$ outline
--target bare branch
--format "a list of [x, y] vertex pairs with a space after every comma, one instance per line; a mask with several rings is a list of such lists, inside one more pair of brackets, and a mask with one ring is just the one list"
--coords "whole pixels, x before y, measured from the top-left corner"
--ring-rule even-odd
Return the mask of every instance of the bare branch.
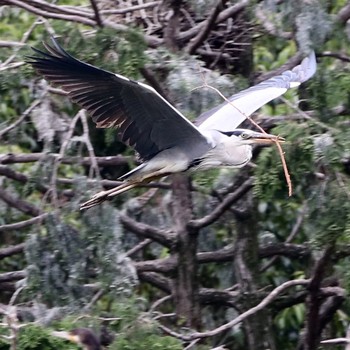
[[22, 279], [26, 277], [27, 275], [26, 271], [24, 270], [20, 270], [18, 271], [14, 271], [3, 273], [0, 274], [0, 283], [11, 281], [17, 281]]
[[178, 259], [174, 256], [170, 256], [172, 257], [158, 259], [135, 262], [134, 265], [135, 266], [137, 271], [140, 272], [145, 272], [149, 271], [156, 272], [168, 273], [171, 272], [176, 269]]
[[125, 255], [128, 257], [129, 257], [135, 254], [141, 250], [145, 247], [151, 244], [152, 242], [152, 240], [150, 239], [145, 239], [135, 246], [128, 251], [127, 251]]
[[253, 187], [253, 179], [248, 179], [234, 192], [227, 195], [223, 201], [209, 214], [203, 218], [190, 221], [188, 224], [190, 226], [197, 229], [205, 227], [211, 224], [217, 220], [230, 206], [244, 195], [248, 191]]
[[101, 10], [100, 13], [103, 14], [124, 14], [135, 11], [146, 9], [150, 8], [155, 7], [161, 4], [161, 1], [152, 1], [154, 2], [150, 2], [142, 3], [138, 5], [132, 6], [123, 9], [119, 9]]
[[[27, 11], [42, 17], [46, 18], [50, 18], [83, 24], [88, 26], [95, 27], [96, 23], [94, 19], [94, 15], [78, 8], [76, 11], [72, 12], [72, 6], [69, 7], [65, 6], [56, 6], [53, 9], [51, 4], [51, 10], [43, 10], [42, 7], [44, 2], [37, 0], [32, 0], [29, 2], [33, 5], [28, 4], [28, 1], [25, 2], [20, 0], [2, 0], [2, 4], [5, 4], [22, 8]], [[154, 36], [148, 35], [144, 35], [144, 38], [147, 44], [151, 47], [156, 47], [160, 45], [163, 41], [163, 40]], [[113, 22], [108, 20], [104, 20], [103, 23], [106, 27], [108, 27], [125, 32], [128, 31], [128, 27], [124, 25]], [[49, 5], [46, 2], [45, 5]]]
[[330, 245], [325, 249], [321, 258], [317, 262], [315, 267], [308, 287], [309, 291], [309, 295], [307, 299], [307, 307], [306, 322], [303, 345], [305, 350], [311, 350], [316, 349], [320, 336], [320, 323], [319, 314], [321, 303], [319, 296], [319, 292], [322, 280], [324, 276], [325, 270], [334, 249], [334, 245]]
[[0, 40], [0, 47], [5, 47], [9, 48], [14, 47], [22, 47], [26, 45], [26, 44], [21, 42], [7, 41]]
[[10, 179], [21, 182], [21, 183], [25, 183], [28, 181], [28, 177], [22, 173], [21, 172], [17, 172], [12, 169], [11, 168], [6, 166], [0, 165], [0, 175], [4, 176]]
[[0, 189], [0, 199], [10, 206], [28, 215], [33, 216], [38, 216], [41, 214], [41, 210], [32, 204], [19, 198], [14, 197], [14, 196], [5, 190], [1, 188]]
[[103, 23], [100, 15], [98, 7], [95, 1], [96, 0], [90, 0], [91, 6], [93, 9], [95, 16], [96, 24], [97, 22], [98, 26], [102, 28], [103, 27]]
[[[217, 24], [226, 21], [228, 18], [233, 17], [237, 15], [241, 12], [249, 5], [250, 1], [251, 0], [241, 0], [241, 1], [235, 4], [221, 12], [216, 19], [215, 24]], [[188, 30], [183, 32], [179, 34], [179, 39], [183, 41], [187, 41], [191, 39], [192, 37], [196, 36], [199, 31], [207, 24], [206, 20], [202, 21], [202, 22]]]
[[40, 223], [41, 223], [47, 218], [49, 214], [47, 213], [43, 213], [45, 214], [42, 214], [33, 218], [15, 223], [11, 224], [7, 224], [3, 225], [0, 226], [0, 232], [6, 232], [10, 231], [19, 230], [26, 227]]
[[[349, 61], [350, 63], [350, 58], [349, 56], [338, 52], [325, 51], [323, 52], [318, 54], [319, 57], [331, 57], [336, 58], [340, 60], [348, 63]], [[350, 6], [349, 7], [350, 9]]]
[[[23, 253], [25, 245], [25, 243], [15, 245], [0, 249], [0, 259], [3, 259], [10, 256], [18, 254]], [[1, 230], [1, 225], [0, 228]]]
[[172, 233], [168, 231], [162, 230], [152, 226], [142, 223], [136, 221], [132, 219], [132, 218], [125, 214], [120, 213], [119, 217], [122, 224], [123, 224], [124, 228], [139, 236], [143, 238], [149, 238], [167, 247], [172, 247], [176, 242], [176, 236]]
[[340, 23], [345, 25], [348, 20], [350, 17], [350, 3], [348, 3], [343, 7], [341, 8], [337, 15], [337, 19]]
[[4, 129], [2, 130], [0, 130], [0, 139], [7, 133], [19, 125], [19, 124], [23, 122], [24, 120], [34, 109], [41, 101], [40, 98], [39, 100], [35, 100], [22, 114], [16, 121]]
[[256, 6], [255, 14], [258, 19], [260, 20], [260, 24], [267, 33], [275, 37], [279, 37], [285, 39], [290, 40], [294, 37], [292, 32], [286, 32], [276, 26], [272, 20], [267, 16], [267, 11], [264, 11], [262, 6]]
[[46, 1], [42, 0], [27, 0], [27, 3], [37, 8], [39, 8], [49, 12], [51, 12], [69, 15], [76, 15], [80, 16], [83, 15], [87, 17], [87, 18], [94, 19], [94, 14], [89, 10], [81, 8], [83, 7], [65, 6], [58, 6], [53, 3], [50, 3]]
[[14, 69], [24, 65], [27, 64], [23, 61], [19, 61], [21, 62], [15, 62], [8, 64], [4, 65], [3, 63], [0, 67], [0, 72], [10, 69]]
[[228, 0], [218, 0], [218, 1], [212, 12], [206, 21], [206, 22], [198, 33], [190, 42], [186, 50], [190, 55], [194, 54], [196, 51], [198, 49], [208, 36], [210, 32], [215, 25], [216, 20], [220, 13], [224, 8], [225, 4]]
[[63, 14], [55, 12], [50, 12], [46, 10], [43, 10], [40, 8], [32, 6], [27, 3], [23, 2], [19, 0], [3, 0], [4, 3], [10, 5], [16, 6], [24, 9], [27, 11], [37, 15], [42, 16], [45, 18], [61, 19], [62, 20], [74, 22], [84, 24], [90, 26], [95, 26], [95, 21], [89, 18], [81, 12], [80, 14]]
[[184, 341], [192, 341], [198, 338], [203, 338], [212, 337], [232, 328], [254, 314], [263, 309], [275, 299], [280, 294], [289, 288], [300, 285], [307, 286], [311, 280], [305, 279], [298, 279], [285, 282], [277, 287], [266, 296], [259, 304], [252, 308], [244, 312], [234, 319], [227, 323], [215, 329], [209, 331], [203, 332], [194, 332], [190, 334], [186, 335], [181, 334], [173, 331], [166, 327], [159, 325], [160, 328], [165, 332], [175, 337]]
[[[57, 153], [37, 153], [15, 154], [9, 153], [7, 154], [0, 154], [0, 164], [28, 163], [32, 162], [36, 162], [44, 159], [49, 156], [57, 158], [61, 158], [60, 160], [62, 164], [71, 164], [87, 166], [91, 165], [91, 157], [71, 157], [67, 156], [63, 157]], [[117, 156], [95, 157], [96, 162], [100, 166], [114, 166], [127, 165], [131, 163], [135, 163], [135, 158], [130, 156], [115, 155]]]
[[142, 273], [138, 273], [138, 276], [141, 281], [146, 282], [147, 282], [168, 294], [171, 293], [171, 283], [169, 279], [157, 273], [153, 272], [140, 272]]

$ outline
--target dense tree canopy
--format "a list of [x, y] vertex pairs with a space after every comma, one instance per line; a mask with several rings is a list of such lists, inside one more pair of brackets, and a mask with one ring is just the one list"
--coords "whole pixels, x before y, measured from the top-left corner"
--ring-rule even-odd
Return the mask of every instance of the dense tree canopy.
[[[350, 115], [349, 43], [350, 3], [344, 0], [329, 1], [325, 0], [191, 0], [139, 1], [95, 0], [0, 0], [0, 273], [1, 349], [68, 349], [66, 342], [52, 336], [51, 330], [90, 327], [100, 336], [102, 345], [110, 349], [308, 349], [318, 349], [322, 340], [345, 336], [350, 313], [347, 296], [350, 286], [349, 264], [350, 248]], [[65, 92], [44, 80], [24, 60], [33, 53], [30, 47], [43, 48], [42, 41], [48, 41], [54, 35], [66, 50], [78, 59], [151, 85], [192, 120], [202, 112], [222, 102], [222, 97], [203, 85], [213, 86], [226, 96], [294, 67], [313, 50], [317, 51], [318, 71], [312, 79], [260, 109], [253, 117], [266, 131], [287, 138], [283, 148], [294, 192], [290, 197], [280, 154], [275, 147], [255, 149], [253, 163], [241, 169], [220, 169], [188, 175], [180, 174], [125, 193], [98, 207], [79, 213], [79, 205], [101, 189], [116, 186], [118, 177], [139, 163], [133, 151], [120, 142], [115, 129], [97, 129], [86, 113], [68, 100]], [[255, 128], [248, 120], [243, 127]]]

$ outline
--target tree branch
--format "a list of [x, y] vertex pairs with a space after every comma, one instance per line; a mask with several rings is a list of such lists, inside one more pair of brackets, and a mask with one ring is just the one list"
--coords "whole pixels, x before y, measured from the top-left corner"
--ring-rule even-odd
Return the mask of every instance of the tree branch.
[[[45, 159], [45, 157], [52, 157], [60, 159], [62, 164], [78, 164], [86, 166], [91, 165], [91, 157], [63, 157], [58, 153], [38, 153], [16, 154], [9, 153], [7, 154], [0, 155], [0, 164], [28, 163], [32, 162], [36, 162]], [[129, 156], [115, 155], [117, 156], [95, 157], [96, 162], [100, 166], [115, 166], [126, 165], [132, 162], [136, 163], [134, 157]]]
[[[25, 245], [25, 243], [20, 243], [22, 244], [19, 244], [0, 249], [0, 259], [3, 259], [10, 256], [18, 254], [23, 253]], [[0, 227], [1, 229], [1, 225]]]
[[[47, 11], [41, 9], [43, 3], [36, 0], [30, 2], [36, 6], [29, 5], [28, 2], [23, 2], [19, 0], [2, 0], [2, 4], [6, 4], [12, 6], [16, 6], [21, 8], [29, 12], [45, 18], [50, 18], [67, 21], [71, 22], [84, 24], [88, 26], [95, 27], [96, 23], [94, 19], [94, 15], [82, 10], [78, 8], [74, 14], [67, 14], [67, 11], [72, 11], [72, 7], [67, 8], [62, 6], [57, 6], [53, 13], [53, 10]], [[144, 35], [144, 38], [147, 44], [151, 47], [156, 47], [163, 43], [163, 40], [154, 36], [148, 35]], [[127, 26], [125, 25], [106, 20], [102, 23], [107, 27], [113, 28], [113, 29], [125, 32], [129, 30]], [[56, 12], [58, 7], [60, 13]]]
[[[2, 0], [6, 4], [16, 6], [34, 14], [48, 18], [58, 19], [87, 25], [93, 27], [95, 26], [95, 21], [82, 15], [86, 13], [81, 12], [80, 14], [63, 14], [55, 12], [50, 12], [30, 5], [19, 0]], [[38, 2], [31, 2], [37, 4], [37, 3]]]
[[189, 46], [185, 49], [187, 53], [191, 55], [195, 53], [197, 49], [198, 49], [208, 36], [210, 32], [215, 25], [216, 20], [220, 13], [224, 8], [225, 4], [228, 0], [218, 0], [218, 1], [212, 12], [196, 36], [192, 39], [188, 45]]
[[337, 15], [337, 19], [341, 24], [345, 25], [348, 20], [350, 17], [350, 3], [348, 3], [343, 7], [341, 8]]
[[33, 102], [22, 114], [16, 121], [4, 129], [0, 131], [0, 139], [7, 133], [16, 127], [21, 123], [22, 123], [27, 116], [32, 112], [34, 108], [40, 104], [41, 100], [39, 99]]
[[14, 197], [13, 195], [3, 189], [0, 188], [0, 199], [2, 200], [10, 206], [17, 209], [22, 212], [28, 215], [33, 216], [38, 216], [41, 214], [41, 210], [35, 206], [30, 203], [19, 198]]
[[247, 192], [253, 187], [253, 179], [248, 179], [234, 192], [227, 195], [224, 199], [211, 213], [200, 219], [192, 220], [188, 223], [189, 226], [198, 229], [208, 226], [215, 222], [219, 217], [223, 215], [226, 210], [234, 203], [238, 200]]
[[10, 41], [6, 41], [0, 40], [0, 47], [5, 47], [9, 48], [16, 47], [21, 47], [26, 46], [26, 44], [21, 42]]
[[154, 272], [140, 272], [142, 273], [138, 273], [138, 276], [141, 281], [150, 283], [152, 285], [165, 292], [166, 293], [170, 294], [171, 292], [171, 285], [170, 280], [163, 276]]
[[46, 213], [42, 214], [33, 218], [15, 223], [11, 224], [7, 224], [3, 225], [0, 226], [0, 233], [2, 232], [6, 232], [10, 231], [19, 230], [26, 227], [37, 224], [42, 222], [48, 217], [49, 213]]
[[0, 283], [20, 280], [26, 277], [27, 275], [26, 271], [24, 270], [20, 270], [18, 271], [14, 271], [3, 273], [0, 274]]
[[307, 304], [307, 310], [305, 332], [304, 336], [303, 349], [306, 350], [315, 350], [319, 342], [320, 336], [319, 330], [320, 328], [320, 323], [319, 314], [321, 302], [319, 296], [320, 287], [322, 282], [326, 267], [329, 262], [330, 256], [334, 249], [334, 245], [332, 244], [325, 249], [321, 258], [317, 262], [315, 267], [308, 287], [309, 293]]
[[176, 238], [174, 234], [168, 231], [163, 230], [147, 225], [148, 224], [138, 222], [134, 220], [127, 215], [121, 213], [119, 214], [120, 222], [123, 224], [124, 228], [130, 231], [140, 237], [145, 238], [149, 238], [169, 248], [173, 246], [176, 242]]
[[[228, 18], [233, 17], [237, 15], [245, 9], [248, 4], [249, 6], [250, 0], [241, 0], [241, 1], [226, 9], [220, 13], [216, 19], [215, 24], [217, 24], [226, 21]], [[202, 21], [202, 22], [188, 30], [183, 32], [179, 34], [179, 39], [186, 42], [196, 35], [205, 26], [207, 22], [206, 20]]]
[[184, 341], [192, 341], [196, 339], [201, 338], [199, 339], [215, 336], [225, 331], [230, 329], [236, 325], [239, 324], [247, 318], [253, 315], [264, 308], [272, 302], [276, 297], [287, 289], [295, 286], [302, 285], [307, 286], [311, 280], [305, 279], [298, 279], [285, 282], [277, 287], [266, 296], [259, 304], [244, 312], [234, 319], [227, 323], [219, 327], [209, 331], [203, 332], [194, 332], [190, 334], [186, 335], [181, 334], [173, 331], [166, 327], [159, 325], [160, 328], [165, 332], [175, 337]]
[[90, 0], [91, 6], [94, 12], [95, 16], [96, 24], [97, 22], [98, 26], [102, 28], [104, 26], [100, 15], [98, 7], [95, 1], [96, 0]]
[[323, 52], [318, 54], [319, 57], [331, 57], [336, 58], [344, 62], [350, 62], [350, 58], [349, 56], [338, 52], [325, 51]]

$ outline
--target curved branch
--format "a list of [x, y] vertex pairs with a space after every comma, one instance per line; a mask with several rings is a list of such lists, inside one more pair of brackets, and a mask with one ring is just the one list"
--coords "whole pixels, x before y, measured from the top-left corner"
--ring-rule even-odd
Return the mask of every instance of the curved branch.
[[[251, 0], [242, 0], [238, 3], [237, 3], [221, 12], [216, 19], [215, 24], [217, 24], [223, 22], [229, 18], [235, 16], [241, 12], [249, 5], [250, 1]], [[206, 20], [205, 20], [200, 23], [192, 28], [179, 34], [179, 39], [184, 41], [188, 41], [189, 40], [193, 37], [197, 35], [197, 33], [207, 24]]]
[[9, 5], [13, 5], [23, 9], [34, 14], [48, 18], [58, 19], [78, 23], [84, 24], [90, 26], [95, 26], [96, 22], [86, 17], [82, 17], [81, 15], [71, 14], [60, 14], [56, 12], [49, 12], [45, 10], [42, 10], [39, 8], [29, 5], [28, 4], [18, 0], [5, 0], [4, 2], [8, 4]]
[[[66, 14], [58, 13], [56, 8], [53, 13], [51, 9], [51, 11], [46, 11], [41, 9], [37, 7], [32, 6], [20, 0], [2, 0], [1, 4], [6, 4], [12, 6], [16, 6], [21, 8], [29, 12], [45, 18], [50, 18], [72, 22], [84, 24], [88, 26], [95, 27], [96, 21], [87, 17], [91, 15], [85, 11], [77, 12], [80, 14]], [[151, 47], [156, 47], [163, 43], [163, 39], [158, 38], [154, 36], [148, 35], [143, 35], [144, 38], [147, 44]], [[103, 24], [108, 27], [124, 32], [129, 31], [128, 27], [122, 24], [115, 23], [111, 21], [104, 20]], [[66, 7], [59, 12], [68, 11], [72, 11]], [[38, 3], [34, 2], [36, 5]]]
[[299, 279], [286, 282], [277, 287], [266, 296], [259, 304], [244, 312], [234, 319], [227, 323], [219, 327], [209, 331], [203, 332], [194, 332], [190, 334], [186, 335], [181, 334], [173, 331], [166, 327], [159, 325], [160, 328], [165, 332], [175, 337], [184, 341], [192, 341], [196, 339], [200, 339], [215, 336], [225, 331], [230, 329], [243, 321], [247, 318], [253, 315], [259, 311], [263, 309], [273, 301], [276, 297], [287, 289], [296, 286], [300, 285], [307, 286], [311, 280], [308, 279]]
[[192, 220], [188, 223], [190, 227], [198, 229], [211, 225], [213, 223], [223, 215], [225, 211], [229, 209], [231, 205], [239, 199], [253, 187], [253, 179], [247, 179], [235, 192], [228, 194], [225, 198], [211, 213], [200, 219]]
[[1, 225], [0, 228], [0, 233], [3, 232], [5, 232], [17, 230], [36, 224], [43, 222], [47, 217], [48, 217], [49, 213], [45, 213], [27, 220], [21, 221], [16, 223], [10, 224]]

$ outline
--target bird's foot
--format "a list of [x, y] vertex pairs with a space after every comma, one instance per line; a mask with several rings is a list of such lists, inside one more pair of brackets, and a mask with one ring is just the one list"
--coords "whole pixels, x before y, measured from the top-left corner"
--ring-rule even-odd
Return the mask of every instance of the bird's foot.
[[107, 198], [109, 193], [109, 191], [101, 191], [94, 195], [92, 198], [80, 205], [80, 210], [85, 210], [90, 208], [103, 202], [108, 199]]

